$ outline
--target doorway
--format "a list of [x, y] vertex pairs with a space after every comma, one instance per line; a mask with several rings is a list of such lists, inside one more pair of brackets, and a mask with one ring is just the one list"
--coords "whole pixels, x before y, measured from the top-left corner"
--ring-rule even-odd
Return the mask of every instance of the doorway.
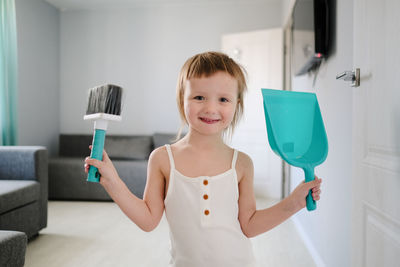
[[265, 122], [261, 88], [279, 89], [283, 90], [283, 32], [281, 28], [276, 28], [255, 31], [227, 34], [222, 36], [222, 51], [227, 54], [246, 69], [248, 91], [244, 101], [244, 112], [243, 117], [234, 132], [230, 145], [239, 150], [247, 154], [252, 158], [254, 166], [254, 187], [256, 196], [270, 198], [279, 200], [283, 198], [282, 189], [282, 160], [271, 149], [268, 142], [266, 127]]

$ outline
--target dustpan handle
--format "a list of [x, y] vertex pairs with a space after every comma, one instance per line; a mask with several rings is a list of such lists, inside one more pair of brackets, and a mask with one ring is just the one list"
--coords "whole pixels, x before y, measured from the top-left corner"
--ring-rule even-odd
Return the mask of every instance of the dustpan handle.
[[[306, 206], [308, 211], [311, 211], [316, 209], [316, 201], [313, 199], [312, 194], [312, 190], [310, 190], [309, 193], [306, 198]], [[314, 168], [304, 168], [305, 178], [305, 182], [309, 182], [314, 180], [315, 179], [314, 174]]]

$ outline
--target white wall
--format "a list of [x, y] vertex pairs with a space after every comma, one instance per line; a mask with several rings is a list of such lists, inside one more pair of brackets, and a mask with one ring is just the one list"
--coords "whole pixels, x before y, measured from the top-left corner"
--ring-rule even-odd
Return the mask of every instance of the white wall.
[[[317, 78], [314, 91], [312, 87], [313, 76], [304, 76], [293, 80], [292, 88], [296, 91], [303, 91], [316, 92], [326, 128], [329, 145], [329, 152], [326, 161], [315, 169], [316, 175], [323, 178], [322, 193], [322, 199], [318, 202], [316, 211], [310, 212], [304, 210], [295, 216], [295, 220], [308, 245], [318, 265], [334, 267], [339, 266], [350, 266], [351, 262], [350, 232], [351, 224], [351, 195], [352, 145], [351, 141], [352, 133], [352, 89], [348, 83], [335, 80], [335, 75], [345, 70], [351, 70], [353, 63], [353, 1], [338, 0], [336, 8], [336, 26], [333, 52], [329, 59], [322, 65]], [[291, 167], [291, 183], [293, 188], [304, 179], [304, 174], [301, 169]]]
[[18, 47], [18, 99], [17, 103], [18, 121], [18, 145], [42, 145], [47, 147], [50, 154], [55, 154], [58, 146], [59, 124], [59, 10], [41, 0], [16, 0], [17, 37]]
[[220, 50], [221, 34], [277, 27], [281, 26], [281, 1], [251, 1], [234, 4], [219, 3], [158, 5], [151, 5], [121, 10], [110, 9], [65, 11], [61, 13], [60, 88], [60, 121], [61, 133], [90, 133], [93, 123], [82, 120], [86, 107], [88, 88], [104, 83], [115, 83], [125, 88], [126, 96], [121, 123], [112, 123], [109, 128], [109, 133], [128, 134], [150, 134], [154, 132], [176, 132], [180, 123], [175, 101], [175, 89], [178, 73], [185, 60], [196, 53], [208, 50]]

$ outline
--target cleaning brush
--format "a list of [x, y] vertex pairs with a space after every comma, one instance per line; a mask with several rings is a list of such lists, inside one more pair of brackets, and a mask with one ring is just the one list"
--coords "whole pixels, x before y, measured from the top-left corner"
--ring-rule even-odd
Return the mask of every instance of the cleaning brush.
[[[122, 88], [116, 85], [108, 84], [92, 88], [89, 91], [88, 104], [86, 114], [83, 120], [94, 120], [94, 131], [92, 145], [92, 149], [90, 157], [95, 159], [102, 160], [102, 157], [108, 121], [121, 121], [121, 116]], [[95, 166], [90, 166], [89, 169], [87, 181], [92, 182], [100, 182], [100, 174]]]

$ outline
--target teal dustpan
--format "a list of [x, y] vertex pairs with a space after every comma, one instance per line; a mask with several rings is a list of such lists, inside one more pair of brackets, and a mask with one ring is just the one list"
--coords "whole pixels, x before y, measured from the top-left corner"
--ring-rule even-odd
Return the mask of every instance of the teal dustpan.
[[[328, 143], [324, 125], [316, 95], [312, 93], [264, 89], [262, 89], [265, 115], [269, 143], [272, 150], [289, 164], [303, 169], [305, 174], [305, 181], [308, 182], [314, 180], [314, 168], [324, 162], [328, 153]], [[311, 189], [306, 199], [307, 207], [309, 211], [316, 209], [316, 204], [312, 197]]]

